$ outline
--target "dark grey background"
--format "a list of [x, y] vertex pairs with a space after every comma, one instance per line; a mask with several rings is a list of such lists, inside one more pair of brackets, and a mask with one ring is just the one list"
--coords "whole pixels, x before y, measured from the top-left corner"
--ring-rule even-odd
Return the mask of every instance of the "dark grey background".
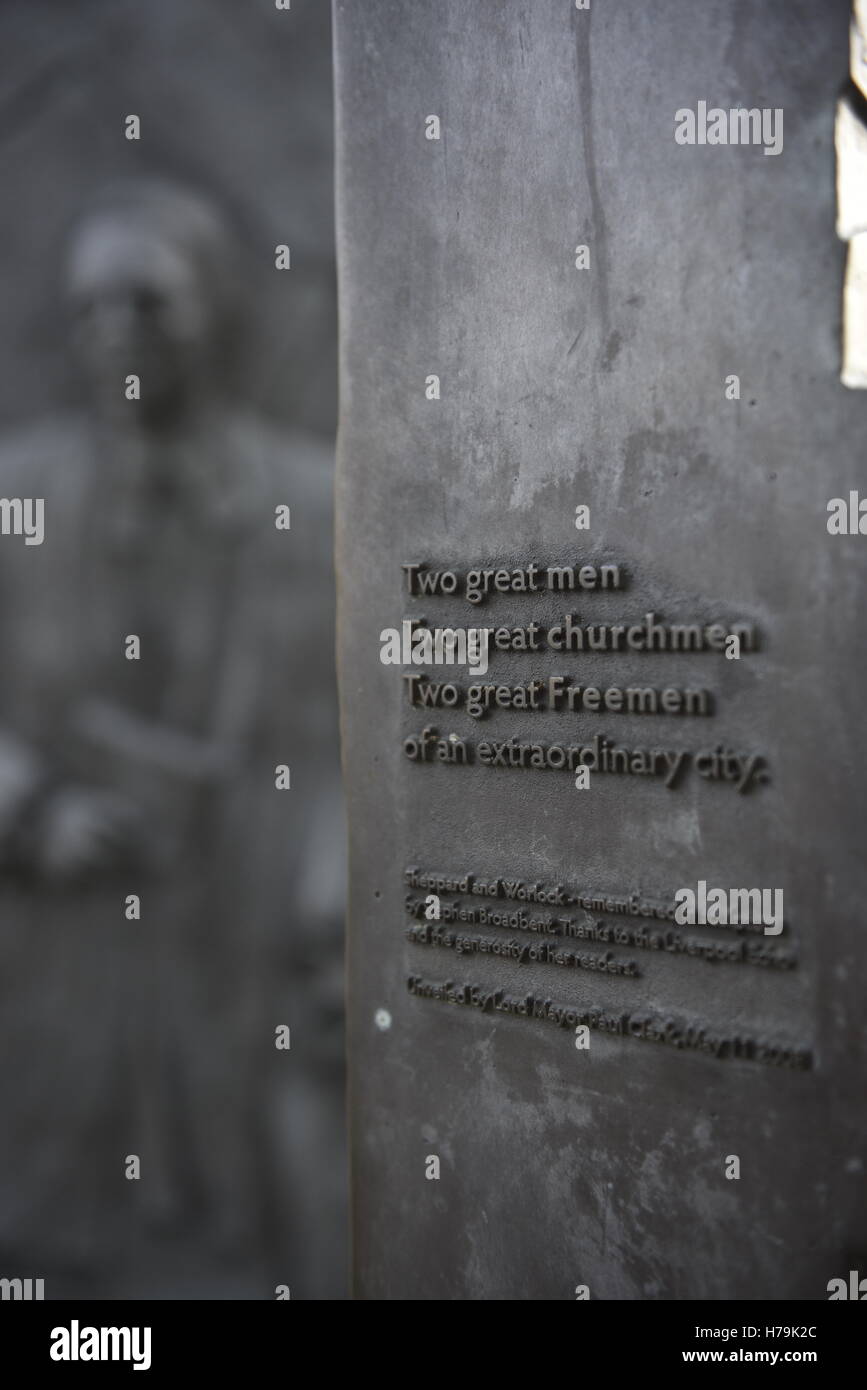
[[[74, 383], [58, 329], [55, 289], [63, 229], [80, 205], [107, 180], [131, 173], [159, 173], [204, 186], [230, 202], [247, 228], [250, 289], [261, 338], [249, 370], [249, 392], [268, 412], [331, 437], [336, 409], [336, 330], [333, 253], [331, 24], [328, 0], [295, 0], [290, 11], [277, 11], [269, 0], [158, 0], [140, 5], [133, 0], [7, 0], [0, 8], [3, 61], [0, 91], [0, 144], [4, 181], [0, 252], [4, 310], [0, 375], [0, 416], [10, 420], [74, 398]], [[273, 276], [273, 247], [281, 242], [291, 246], [293, 273]], [[143, 120], [141, 142], [124, 139], [124, 116], [134, 112]]]
[[[159, 1228], [134, 1215], [134, 1183], [123, 1183], [124, 1107], [131, 1097], [129, 1076], [122, 1095], [92, 1094], [98, 1081], [83, 1074], [59, 1112], [41, 1109], [34, 1080], [50, 1063], [51, 1048], [79, 1041], [91, 1026], [74, 981], [79, 963], [99, 959], [83, 905], [69, 906], [69, 980], [56, 994], [38, 993], [40, 971], [57, 986], [57, 961], [46, 959], [39, 898], [2, 891], [3, 1028], [18, 1050], [0, 1079], [0, 1116], [13, 1114], [0, 1171], [0, 1277], [46, 1277], [46, 1297], [274, 1297], [275, 1284], [287, 1284], [293, 1298], [344, 1296], [346, 1284], [346, 1188], [343, 1128], [342, 979], [343, 827], [338, 795], [332, 623], [330, 474], [336, 399], [336, 306], [333, 241], [331, 25], [327, 0], [294, 0], [290, 13], [276, 10], [271, 0], [37, 0], [0, 5], [0, 300], [0, 419], [4, 456], [21, 457], [21, 437], [62, 440], [67, 413], [81, 414], [83, 402], [58, 290], [69, 223], [103, 185], [121, 176], [158, 175], [204, 191], [229, 214], [241, 244], [247, 317], [237, 402], [247, 401], [287, 465], [289, 479], [279, 498], [298, 503], [291, 560], [279, 565], [280, 583], [262, 579], [276, 636], [274, 666], [263, 696], [283, 712], [275, 737], [292, 761], [302, 792], [318, 797], [316, 814], [297, 797], [270, 858], [275, 871], [233, 925], [229, 952], [247, 949], [270, 993], [240, 1030], [228, 968], [220, 975], [209, 920], [176, 921], [184, 940], [163, 962], [180, 991], [225, 994], [223, 1051], [265, 1048], [250, 1092], [226, 1072], [224, 1132], [259, 1168], [226, 1216], [229, 1226], [257, 1213], [236, 1247], [222, 1239], [195, 1189]], [[86, 1191], [97, 1215], [73, 1260], [54, 1238], [51, 1211], [69, 1212]], [[3, 653], [8, 694], [41, 642], [25, 629]], [[191, 1017], [185, 1039], [166, 1042], [169, 1069], [182, 1068], [185, 1050], [207, 1063], [207, 1039]], [[86, 1161], [67, 1147], [66, 1121], [78, 1124], [91, 1106], [94, 1138]], [[108, 935], [104, 960], [108, 994], [126, 976]], [[291, 1054], [275, 1053], [272, 1033], [277, 1022], [293, 1024]], [[283, 758], [267, 748], [262, 797], [273, 797], [273, 764]], [[196, 1123], [194, 1106], [172, 1132], [180, 1149]], [[276, 244], [291, 246], [292, 272], [274, 270]], [[142, 119], [141, 141], [125, 140], [124, 119], [133, 112]], [[40, 1051], [43, 1014], [51, 1020], [51, 1041]], [[135, 1000], [140, 1006], [148, 990], [146, 964]]]

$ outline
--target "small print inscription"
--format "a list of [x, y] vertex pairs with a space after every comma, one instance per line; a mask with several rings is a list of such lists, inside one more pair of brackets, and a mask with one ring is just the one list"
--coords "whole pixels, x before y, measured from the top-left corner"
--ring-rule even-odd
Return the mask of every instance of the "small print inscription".
[[701, 1025], [689, 1024], [680, 1019], [659, 1015], [640, 1009], [633, 1013], [596, 1007], [569, 1006], [531, 993], [519, 996], [471, 982], [433, 981], [411, 974], [407, 979], [407, 988], [413, 996], [477, 1009], [484, 1013], [501, 1013], [549, 1022], [571, 1031], [581, 1025], [618, 1036], [663, 1044], [677, 1049], [699, 1051], [718, 1058], [733, 1058], [804, 1070], [812, 1068], [811, 1050], [767, 1041], [744, 1032], [725, 1034]]
[[[662, 953], [663, 958], [685, 956], [707, 964], [750, 966], [786, 972], [798, 966], [793, 946], [772, 944], [764, 938], [762, 921], [723, 920], [709, 926], [712, 935], [705, 937], [679, 931], [676, 900], [655, 901], [640, 893], [609, 894], [521, 879], [427, 872], [414, 865], [404, 870], [407, 941], [414, 945], [451, 951], [458, 957], [488, 957], [519, 965], [541, 964], [617, 977], [625, 981], [641, 976], [640, 953]], [[515, 994], [473, 981], [434, 980], [412, 973], [406, 983], [412, 995], [521, 1018], [539, 1019], [572, 1029], [582, 1025], [618, 1036], [653, 1041], [722, 1058], [748, 1060], [806, 1070], [814, 1065], [810, 1047], [771, 1040], [744, 1030], [728, 1033], [698, 1021], [691, 1022], [639, 1008], [573, 1006], [535, 993]]]

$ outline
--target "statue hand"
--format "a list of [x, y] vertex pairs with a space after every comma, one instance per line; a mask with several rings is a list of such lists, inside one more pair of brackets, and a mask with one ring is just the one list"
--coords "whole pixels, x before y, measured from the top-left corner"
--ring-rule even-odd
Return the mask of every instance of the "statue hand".
[[46, 878], [59, 881], [79, 880], [119, 867], [130, 860], [144, 835], [140, 814], [131, 803], [118, 794], [95, 788], [72, 786], [61, 788], [50, 797], [43, 811], [35, 849], [36, 867]]

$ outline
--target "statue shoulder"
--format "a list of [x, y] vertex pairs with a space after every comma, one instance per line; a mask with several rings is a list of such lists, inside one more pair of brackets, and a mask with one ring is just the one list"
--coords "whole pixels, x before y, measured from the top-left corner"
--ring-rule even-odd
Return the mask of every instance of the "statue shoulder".
[[261, 417], [241, 414], [233, 423], [237, 434], [240, 454], [247, 458], [254, 456], [258, 461], [263, 479], [270, 490], [286, 491], [290, 487], [301, 493], [309, 492], [312, 497], [330, 498], [333, 483], [334, 449], [332, 442], [320, 436], [286, 427]]
[[35, 421], [26, 422], [0, 430], [0, 496], [59, 497], [79, 488], [90, 467], [93, 455], [92, 437], [86, 419], [73, 415], [50, 415]]
[[239, 415], [233, 420], [231, 428], [231, 453], [241, 465], [239, 484], [258, 512], [265, 511], [273, 517], [279, 508], [290, 508], [290, 527], [300, 542], [305, 533], [313, 540], [331, 537], [333, 507], [334, 450], [332, 441], [309, 433], [292, 429], [253, 415]]

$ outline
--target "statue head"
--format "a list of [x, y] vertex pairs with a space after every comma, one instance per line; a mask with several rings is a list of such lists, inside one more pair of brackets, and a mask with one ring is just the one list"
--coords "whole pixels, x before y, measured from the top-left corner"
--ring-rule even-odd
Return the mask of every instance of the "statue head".
[[138, 180], [109, 187], [89, 206], [73, 231], [67, 263], [67, 287], [73, 312], [75, 347], [97, 407], [112, 413], [126, 404], [124, 380], [132, 373], [141, 379], [141, 396], [137, 409], [150, 424], [170, 421], [207, 396], [225, 360], [236, 297], [235, 249], [223, 218], [209, 200], [198, 193], [163, 182]]

